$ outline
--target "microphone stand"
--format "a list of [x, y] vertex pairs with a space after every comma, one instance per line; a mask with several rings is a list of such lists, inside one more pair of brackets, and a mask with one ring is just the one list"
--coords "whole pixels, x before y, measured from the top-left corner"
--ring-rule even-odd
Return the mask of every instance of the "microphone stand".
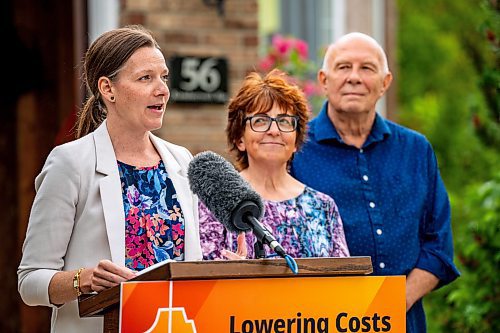
[[[265, 253], [264, 246], [263, 242], [257, 239], [254, 244], [254, 248], [255, 258], [258, 259], [264, 259], [265, 257]], [[289, 255], [285, 254], [284, 258], [287, 264], [294, 274], [298, 274], [298, 266], [295, 260]]]
[[261, 259], [265, 258], [265, 252], [263, 243], [257, 239], [255, 243], [254, 244], [254, 248], [255, 258]]

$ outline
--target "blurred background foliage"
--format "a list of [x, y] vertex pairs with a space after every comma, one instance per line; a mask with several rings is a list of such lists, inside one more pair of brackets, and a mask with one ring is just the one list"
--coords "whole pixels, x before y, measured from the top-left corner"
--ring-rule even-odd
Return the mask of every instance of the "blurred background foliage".
[[500, 89], [499, 51], [500, 31], [500, 7], [497, 0], [398, 0], [399, 15], [398, 48], [398, 81], [399, 117], [398, 122], [425, 134], [434, 146], [442, 175], [450, 195], [455, 246], [456, 262], [463, 276], [451, 284], [427, 296], [425, 302], [429, 332], [500, 332], [500, 99], [498, 93]]

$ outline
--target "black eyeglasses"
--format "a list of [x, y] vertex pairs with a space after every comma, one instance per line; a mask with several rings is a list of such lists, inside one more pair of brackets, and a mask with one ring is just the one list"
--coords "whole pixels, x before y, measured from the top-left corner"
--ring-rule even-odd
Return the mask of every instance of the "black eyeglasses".
[[268, 116], [264, 114], [259, 114], [257, 115], [251, 116], [244, 118], [244, 122], [250, 120], [250, 126], [253, 131], [258, 132], [265, 132], [269, 130], [273, 121], [276, 122], [278, 129], [282, 132], [292, 132], [296, 130], [298, 123], [298, 116], [286, 115], [279, 115], [275, 118]]

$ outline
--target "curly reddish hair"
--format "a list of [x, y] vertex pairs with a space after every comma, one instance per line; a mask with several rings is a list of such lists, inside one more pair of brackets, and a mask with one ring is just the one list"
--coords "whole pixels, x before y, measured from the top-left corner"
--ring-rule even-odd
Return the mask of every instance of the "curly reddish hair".
[[226, 129], [227, 142], [229, 146], [229, 151], [236, 153], [236, 167], [240, 170], [248, 168], [248, 157], [245, 151], [240, 151], [236, 145], [243, 135], [246, 127], [245, 117], [251, 114], [259, 114], [269, 112], [275, 104], [289, 114], [299, 116], [295, 146], [299, 149], [305, 140], [309, 115], [307, 100], [302, 90], [292, 82], [291, 78], [284, 72], [278, 69], [274, 69], [264, 76], [256, 72], [249, 73], [244, 80], [242, 85], [235, 97], [232, 98], [228, 107], [228, 121]]

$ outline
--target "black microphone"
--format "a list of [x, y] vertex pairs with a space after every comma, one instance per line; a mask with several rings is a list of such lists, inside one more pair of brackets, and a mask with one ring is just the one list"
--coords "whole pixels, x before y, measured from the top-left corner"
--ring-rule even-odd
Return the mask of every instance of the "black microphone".
[[242, 178], [232, 164], [221, 156], [211, 151], [206, 151], [196, 155], [189, 164], [188, 169], [188, 177], [191, 189], [215, 216], [229, 231], [238, 232], [252, 230], [258, 241], [267, 245], [283, 258], [287, 255], [284, 249], [266, 227], [259, 222], [263, 215], [264, 205], [259, 194], [251, 188], [250, 184]]

